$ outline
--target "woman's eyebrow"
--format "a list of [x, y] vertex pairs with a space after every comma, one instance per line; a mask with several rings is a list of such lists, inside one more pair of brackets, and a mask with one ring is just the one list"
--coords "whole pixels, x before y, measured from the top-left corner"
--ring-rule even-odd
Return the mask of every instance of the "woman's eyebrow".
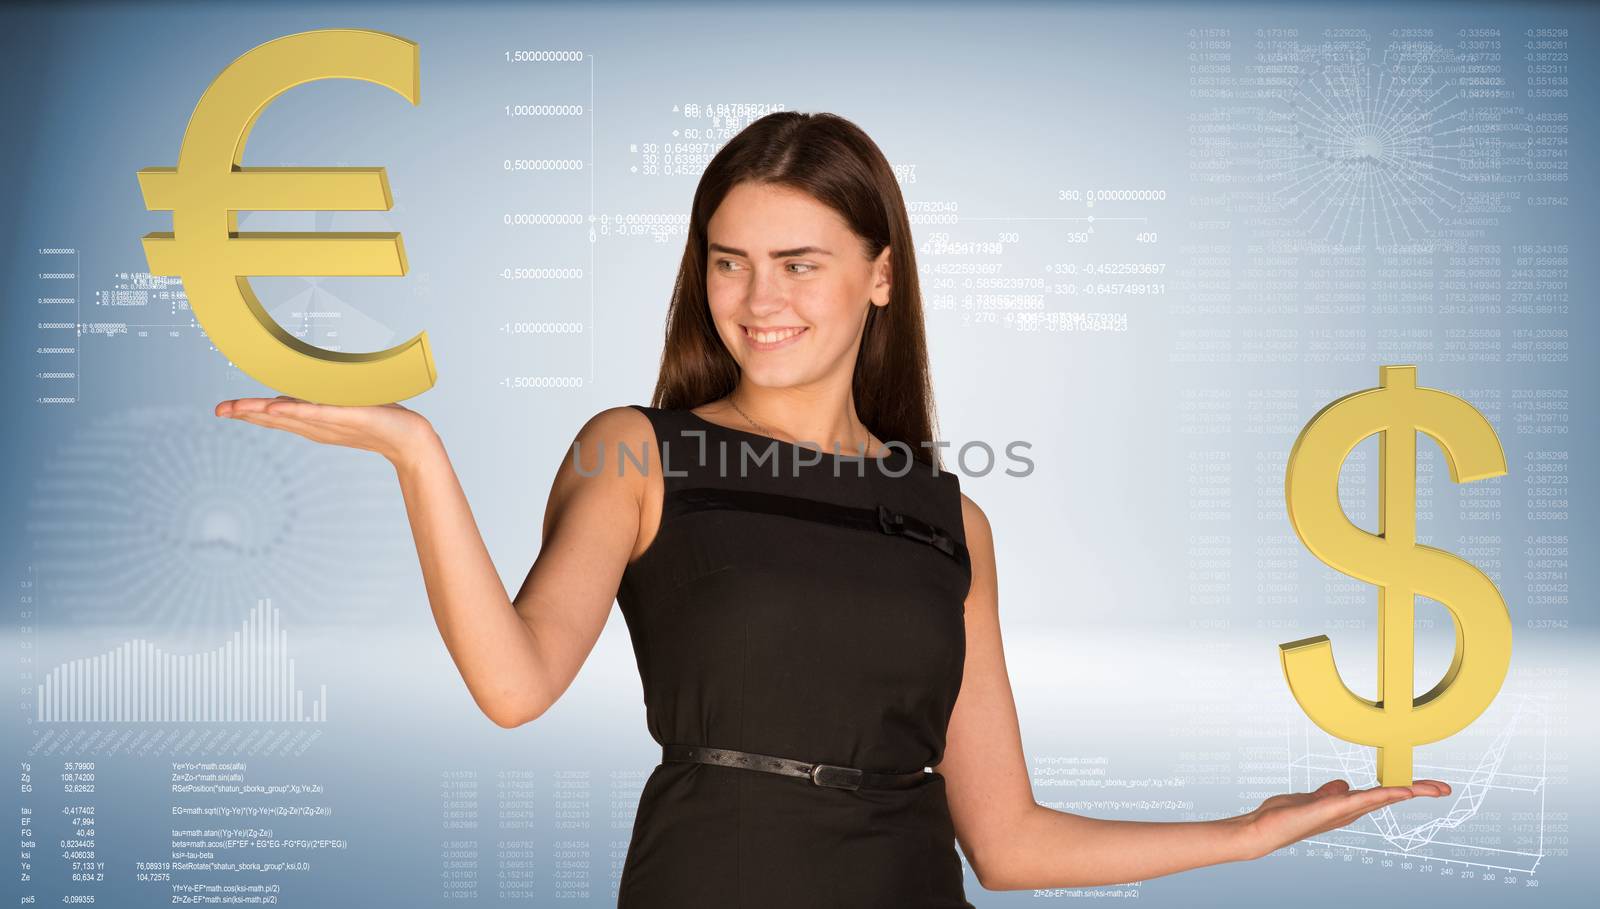
[[[813, 246], [804, 246], [791, 249], [773, 251], [768, 254], [772, 259], [813, 254], [822, 255], [833, 255], [832, 251]], [[743, 250], [725, 246], [712, 241], [709, 245], [709, 250], [748, 258], [748, 253]]]

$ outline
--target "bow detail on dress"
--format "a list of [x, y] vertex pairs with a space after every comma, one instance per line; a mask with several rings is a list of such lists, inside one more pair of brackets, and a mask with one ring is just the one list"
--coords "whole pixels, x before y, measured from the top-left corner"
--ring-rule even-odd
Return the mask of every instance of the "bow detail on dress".
[[928, 543], [949, 555], [955, 555], [955, 542], [946, 532], [912, 515], [895, 511], [880, 503], [877, 507], [879, 525], [884, 533], [905, 536], [912, 539]]

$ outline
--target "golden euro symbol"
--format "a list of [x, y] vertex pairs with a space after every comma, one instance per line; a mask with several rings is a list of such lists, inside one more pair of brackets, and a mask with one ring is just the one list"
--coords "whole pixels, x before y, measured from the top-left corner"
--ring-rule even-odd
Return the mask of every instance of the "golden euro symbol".
[[[1321, 409], [1300, 432], [1287, 462], [1286, 491], [1289, 520], [1302, 543], [1321, 561], [1340, 572], [1378, 586], [1377, 701], [1353, 694], [1342, 682], [1325, 634], [1279, 645], [1282, 666], [1293, 696], [1314, 724], [1340, 739], [1376, 747], [1379, 784], [1405, 787], [1413, 782], [1413, 746], [1441, 740], [1465, 728], [1491, 704], [1506, 677], [1511, 654], [1512, 622], [1505, 603], [1492, 581], [1473, 565], [1445, 551], [1416, 543], [1416, 430], [1435, 438], [1447, 457], [1452, 480], [1461, 483], [1504, 475], [1508, 470], [1498, 438], [1487, 419], [1466, 401], [1439, 390], [1416, 386], [1416, 366], [1380, 366], [1380, 385], [1341, 397]], [[1426, 693], [1414, 697], [1414, 595], [1426, 596], [1448, 607], [1454, 619], [1454, 656], [1442, 679]], [[1370, 533], [1348, 521], [1337, 499], [1341, 465], [1357, 444], [1374, 433], [1380, 434], [1378, 534]]]
[[383, 167], [241, 167], [246, 140], [258, 116], [274, 98], [299, 84], [329, 78], [359, 79], [385, 86], [416, 105], [419, 93], [419, 45], [394, 35], [359, 29], [328, 29], [288, 35], [253, 48], [228, 65], [202, 94], [184, 134], [176, 166], [141, 169], [137, 175], [148, 211], [172, 210], [173, 232], [147, 234], [142, 240], [152, 275], [180, 275], [195, 316], [218, 349], [247, 374], [271, 388], [312, 402], [351, 405], [390, 403], [419, 394], [434, 385], [436, 373], [425, 331], [392, 348], [370, 352], [335, 352], [303, 342], [279, 326], [254, 295], [246, 275], [397, 276], [406, 274], [406, 259], [398, 232], [237, 232], [237, 210], [389, 210], [393, 203]]

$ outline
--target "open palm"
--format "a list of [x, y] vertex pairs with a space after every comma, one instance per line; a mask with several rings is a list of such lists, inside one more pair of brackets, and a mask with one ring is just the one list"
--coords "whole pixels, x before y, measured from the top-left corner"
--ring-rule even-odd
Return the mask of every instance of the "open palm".
[[318, 404], [284, 395], [273, 398], [246, 398], [222, 401], [215, 408], [215, 415], [292, 432], [316, 442], [358, 448], [376, 452], [394, 462], [434, 430], [426, 418], [398, 403], [364, 406]]
[[1335, 778], [1311, 792], [1282, 794], [1269, 797], [1255, 810], [1244, 816], [1254, 848], [1252, 857], [1260, 857], [1311, 836], [1342, 827], [1362, 816], [1385, 806], [1417, 796], [1442, 797], [1451, 793], [1450, 787], [1440, 780], [1418, 779], [1410, 786], [1377, 787], [1352, 791], [1346, 781]]

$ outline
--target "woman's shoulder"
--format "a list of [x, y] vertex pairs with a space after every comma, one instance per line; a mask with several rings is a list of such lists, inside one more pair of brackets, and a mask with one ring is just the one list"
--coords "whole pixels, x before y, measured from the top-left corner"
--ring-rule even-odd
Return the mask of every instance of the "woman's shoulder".
[[628, 463], [630, 458], [624, 456], [624, 451], [632, 453], [632, 461], [641, 463], [646, 454], [657, 449], [657, 437], [662, 428], [659, 421], [662, 410], [641, 404], [622, 404], [604, 408], [590, 416], [578, 430], [568, 451], [569, 457], [588, 467], [600, 457], [607, 459], [601, 463], [610, 464], [613, 457], [622, 463]]
[[587, 419], [577, 434], [579, 440], [592, 442], [632, 440], [641, 433], [651, 430], [655, 423], [655, 417], [662, 411], [647, 405], [630, 403], [611, 406], [598, 411]]

